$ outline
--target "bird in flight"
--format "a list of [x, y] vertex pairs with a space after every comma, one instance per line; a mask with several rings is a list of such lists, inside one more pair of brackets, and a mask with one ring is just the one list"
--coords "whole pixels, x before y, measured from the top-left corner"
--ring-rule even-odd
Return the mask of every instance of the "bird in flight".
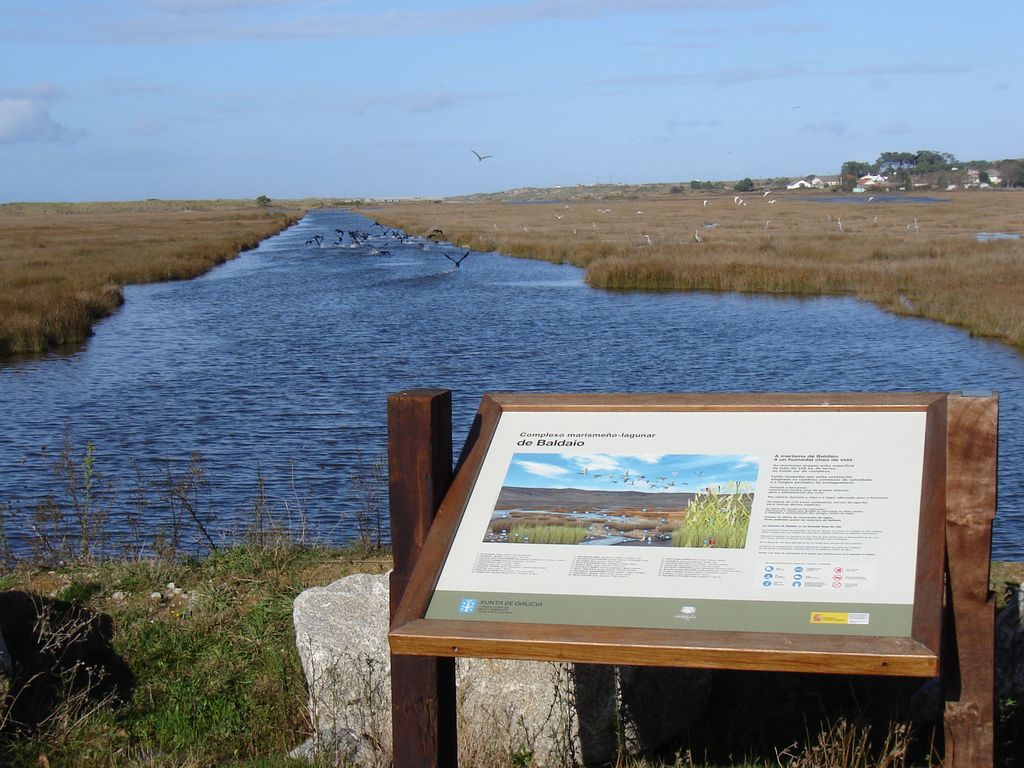
[[494, 156], [492, 155], [482, 155], [474, 150], [470, 150], [477, 158], [481, 162], [486, 159]]
[[446, 258], [453, 262], [457, 268], [461, 266], [462, 261], [463, 261], [470, 255], [471, 251], [467, 250], [462, 256], [456, 259], [446, 253], [443, 254]]

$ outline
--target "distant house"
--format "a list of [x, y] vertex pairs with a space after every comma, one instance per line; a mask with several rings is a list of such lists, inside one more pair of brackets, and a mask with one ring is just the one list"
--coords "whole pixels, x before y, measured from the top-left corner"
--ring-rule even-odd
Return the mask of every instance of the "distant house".
[[787, 185], [787, 190], [802, 189], [824, 189], [826, 185], [824, 181], [816, 176], [809, 180], [805, 179], [801, 179]]
[[864, 187], [866, 189], [888, 186], [888, 180], [886, 176], [870, 174], [858, 178], [858, 186]]
[[967, 169], [967, 178], [964, 184], [964, 188], [989, 188], [987, 187], [1001, 184], [1002, 178], [998, 169], [994, 168], [989, 168], [984, 172], [988, 178], [988, 182], [981, 182], [981, 172], [977, 169]]

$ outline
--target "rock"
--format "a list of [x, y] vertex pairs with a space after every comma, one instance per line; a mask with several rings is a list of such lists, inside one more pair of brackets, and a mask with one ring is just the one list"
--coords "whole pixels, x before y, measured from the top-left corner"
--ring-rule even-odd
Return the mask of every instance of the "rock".
[[305, 590], [294, 600], [293, 613], [297, 646], [309, 689], [309, 713], [317, 735], [315, 741], [326, 745], [336, 742], [335, 733], [350, 732], [377, 752], [390, 752], [390, 660], [387, 646], [388, 614], [388, 576], [356, 574], [327, 586]]
[[346, 728], [338, 727], [323, 730], [289, 753], [291, 759], [301, 759], [311, 762], [322, 762], [332, 765], [373, 765], [377, 758], [369, 746], [359, 735]]
[[[638, 748], [677, 737], [689, 723], [688, 714], [707, 693], [707, 674], [680, 670], [634, 670], [588, 665], [482, 659], [458, 659], [456, 670], [460, 763], [483, 765], [506, 762], [510, 754], [538, 766], [599, 765], [616, 759], [620, 716], [628, 714], [627, 729]], [[296, 598], [293, 609], [298, 649], [310, 691], [310, 714], [318, 735], [295, 751], [293, 755], [341, 755], [360, 767], [387, 764], [391, 753], [390, 656], [387, 641], [389, 600], [388, 575], [356, 574], [322, 587], [306, 590]], [[647, 717], [643, 701], [654, 678], [660, 678], [656, 694], [672, 707], [670, 716], [637, 725], [632, 716]], [[624, 713], [617, 709], [617, 687], [632, 711]]]
[[[386, 764], [391, 746], [390, 655], [387, 643], [389, 594], [388, 575], [355, 574], [325, 587], [308, 589], [297, 597], [293, 607], [297, 644], [310, 691], [310, 713], [317, 732], [312, 750], [340, 751], [356, 765]], [[484, 763], [489, 754], [529, 753], [544, 759], [569, 751], [556, 699], [560, 694], [558, 686], [568, 687], [568, 674], [555, 664], [465, 658], [457, 663], [457, 681], [459, 744], [467, 762]]]

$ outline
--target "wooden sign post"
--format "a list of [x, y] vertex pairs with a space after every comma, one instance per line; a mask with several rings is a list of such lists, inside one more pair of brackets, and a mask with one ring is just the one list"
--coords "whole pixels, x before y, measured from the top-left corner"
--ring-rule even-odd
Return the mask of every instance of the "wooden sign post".
[[947, 473], [946, 487], [947, 619], [949, 646], [943, 653], [943, 686], [946, 698], [945, 720], [945, 765], [955, 768], [989, 768], [994, 762], [994, 742], [995, 700], [994, 597], [989, 590], [992, 526], [996, 511], [998, 400], [997, 396], [967, 397], [950, 394], [948, 402]]
[[916, 676], [942, 675], [946, 697], [946, 766], [989, 768], [994, 758], [994, 610], [987, 583], [995, 502], [997, 398], [936, 393], [697, 395], [485, 395], [454, 478], [451, 474], [450, 392], [416, 389], [389, 398], [389, 450], [393, 549], [391, 644], [395, 767], [456, 765], [454, 658], [461, 656], [609, 664]]
[[[451, 393], [447, 390], [416, 389], [392, 394], [388, 401], [388, 438], [390, 519], [394, 567], [390, 579], [390, 598], [392, 623], [406, 590], [437, 511], [451, 483], [452, 467]], [[457, 765], [457, 744], [454, 657], [417, 657], [392, 654], [391, 675], [394, 763], [396, 767], [449, 768]]]

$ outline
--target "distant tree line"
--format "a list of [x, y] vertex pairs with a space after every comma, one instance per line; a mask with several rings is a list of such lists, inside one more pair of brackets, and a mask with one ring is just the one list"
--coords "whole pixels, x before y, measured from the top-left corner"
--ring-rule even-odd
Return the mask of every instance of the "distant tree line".
[[702, 190], [711, 191], [724, 189], [724, 182], [718, 181], [708, 181], [692, 180], [690, 183], [690, 187], [692, 191], [698, 191]]
[[[874, 163], [849, 160], [843, 163], [840, 172], [842, 188], [848, 191], [857, 185], [857, 179], [869, 174], [885, 175], [907, 189], [912, 189], [914, 185], [914, 176], [932, 178], [937, 185], [944, 186], [968, 169], [978, 170], [981, 183], [990, 183], [988, 169], [994, 168], [999, 171], [1002, 185], [1012, 187], [1024, 186], [1024, 159], [1008, 159], [997, 161], [976, 160], [960, 163], [952, 153], [921, 150], [917, 152], [882, 152]], [[981, 178], [982, 172], [986, 178]]]

